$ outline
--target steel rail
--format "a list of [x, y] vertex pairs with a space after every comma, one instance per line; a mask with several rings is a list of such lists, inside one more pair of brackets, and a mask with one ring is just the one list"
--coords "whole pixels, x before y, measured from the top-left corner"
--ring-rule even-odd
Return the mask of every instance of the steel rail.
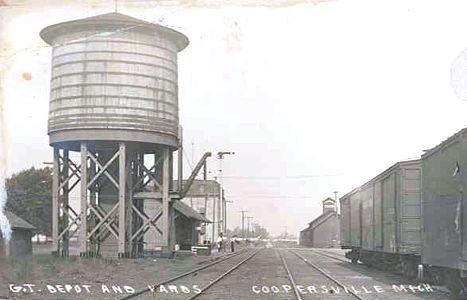
[[200, 292], [195, 294], [188, 298], [186, 299], [188, 300], [192, 300], [196, 298], [202, 294], [211, 287], [232, 272], [253, 257], [262, 250], [265, 248], [260, 248], [246, 258], [241, 261], [233, 267], [212, 281], [206, 286], [202, 288]]
[[318, 255], [319, 255], [331, 258], [342, 262], [349, 263], [350, 263], [350, 261], [346, 259], [337, 257], [326, 253], [323, 253], [323, 252], [312, 249], [310, 249], [310, 251]]
[[[306, 249], [309, 251], [321, 256], [328, 257], [342, 262], [349, 263], [350, 263], [348, 260], [324, 253], [321, 253], [323, 252], [312, 249]], [[435, 286], [431, 285], [430, 285], [432, 289], [442, 294], [446, 295], [450, 295], [450, 292], [443, 290]], [[351, 265], [353, 266], [357, 266], [358, 268], [358, 265]]]
[[288, 250], [304, 261], [304, 262], [312, 267], [329, 279], [334, 282], [345, 290], [347, 291], [356, 298], [360, 300], [365, 300], [365, 298], [363, 298], [354, 292], [348, 289], [347, 288], [344, 284], [339, 281], [332, 276], [323, 269], [319, 267], [313, 263], [309, 261], [304, 257], [293, 250]]
[[[171, 282], [187, 276], [197, 272], [205, 269], [209, 267], [217, 264], [239, 255], [247, 251], [249, 251], [245, 248], [233, 254], [227, 255], [224, 257], [220, 259], [208, 264], [181, 274], [175, 276], [153, 285], [154, 290], [155, 289], [160, 286]], [[152, 290], [150, 288], [146, 288], [144, 289], [139, 291], [121, 298], [120, 299], [120, 300], [124, 300], [131, 299], [144, 294]]]
[[293, 286], [295, 295], [297, 300], [302, 300], [302, 298], [299, 292], [298, 291], [297, 285], [294, 280], [289, 268], [283, 255], [281, 251], [280, 250], [276, 250], [279, 254], [281, 260], [288, 276], [289, 278], [289, 280], [292, 285]]

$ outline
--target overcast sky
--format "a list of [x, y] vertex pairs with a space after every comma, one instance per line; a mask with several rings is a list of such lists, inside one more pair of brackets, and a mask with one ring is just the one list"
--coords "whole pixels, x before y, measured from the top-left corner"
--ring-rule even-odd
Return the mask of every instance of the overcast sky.
[[[206, 151], [235, 151], [236, 155], [224, 159], [225, 188], [228, 198], [234, 202], [230, 204], [229, 221], [231, 225], [240, 225], [240, 210], [244, 209], [275, 235], [286, 230], [295, 234], [321, 213], [321, 201], [337, 190], [342, 195], [373, 177], [397, 161], [419, 157], [423, 149], [431, 148], [467, 125], [467, 103], [457, 98], [451, 83], [451, 65], [467, 47], [467, 1], [353, 1], [226, 1], [230, 6], [221, 1], [168, 1], [119, 1], [119, 12], [151, 22], [158, 20], [188, 36], [191, 44], [179, 54], [180, 121], [183, 127], [187, 159], [191, 160], [193, 140], [195, 161]], [[48, 146], [47, 127], [51, 50], [38, 36], [43, 27], [59, 22], [113, 12], [113, 1], [4, 1], [0, 3], [1, 55], [0, 59], [3, 113], [3, 155], [6, 159], [8, 174], [32, 166], [41, 167], [42, 162], [52, 160], [52, 149]], [[463, 57], [456, 66], [456, 81], [462, 90]], [[217, 162], [213, 158], [209, 164], [214, 173], [217, 168]]]

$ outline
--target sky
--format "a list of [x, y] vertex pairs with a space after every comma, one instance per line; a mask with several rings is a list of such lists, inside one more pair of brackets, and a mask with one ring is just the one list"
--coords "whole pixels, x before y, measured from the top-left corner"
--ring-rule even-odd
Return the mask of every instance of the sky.
[[[224, 185], [229, 203], [229, 227], [241, 225], [241, 210], [247, 210], [253, 221], [264, 226], [274, 235], [286, 231], [296, 234], [321, 213], [321, 201], [328, 197], [341, 196], [372, 178], [397, 161], [419, 157], [423, 150], [431, 148], [467, 125], [467, 84], [465, 80], [467, 37], [467, 1], [361, 1], [357, 0], [313, 1], [171, 1], [120, 1], [117, 11], [137, 18], [166, 25], [187, 35], [191, 44], [179, 54], [179, 86], [180, 122], [184, 129], [186, 161], [197, 161], [205, 151], [235, 151], [235, 155], [227, 156], [223, 162]], [[114, 11], [114, 1], [4, 1], [0, 2], [0, 102], [2, 106], [2, 168], [8, 175], [30, 166], [41, 167], [43, 161], [52, 161], [52, 148], [48, 146], [47, 125], [51, 49], [39, 38], [39, 31], [47, 25]], [[208, 163], [214, 177], [219, 166], [214, 157]], [[185, 175], [191, 170], [185, 163]]]

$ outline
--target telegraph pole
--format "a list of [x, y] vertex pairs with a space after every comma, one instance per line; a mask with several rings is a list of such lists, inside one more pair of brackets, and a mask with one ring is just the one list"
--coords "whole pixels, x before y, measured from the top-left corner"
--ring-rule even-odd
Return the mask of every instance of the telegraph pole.
[[219, 230], [223, 230], [224, 234], [227, 228], [227, 217], [226, 208], [227, 208], [224, 195], [223, 184], [222, 164], [222, 160], [223, 160], [225, 155], [234, 155], [235, 153], [236, 152], [221, 151], [217, 153], [217, 157], [219, 161], [219, 180], [220, 188], [219, 205], [218, 209], [219, 213], [219, 227], [218, 225]]
[[243, 210], [239, 212], [242, 214], [242, 239], [245, 240], [244, 222], [245, 217], [245, 213], [247, 213], [247, 211], [246, 210]]
[[247, 229], [248, 227], [247, 232], [247, 238], [249, 238], [250, 234], [250, 219], [252, 219], [255, 217], [249, 216], [245, 218], [247, 218], [247, 227], [248, 225]]
[[338, 210], [339, 204], [338, 206], [338, 201], [337, 197], [338, 191], [334, 191], [335, 199], [335, 210], [338, 214]]

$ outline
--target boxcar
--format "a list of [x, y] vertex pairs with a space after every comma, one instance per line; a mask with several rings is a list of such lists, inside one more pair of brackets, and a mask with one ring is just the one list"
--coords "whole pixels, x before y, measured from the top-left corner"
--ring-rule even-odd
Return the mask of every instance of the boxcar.
[[467, 129], [463, 129], [434, 148], [427, 151], [422, 155], [423, 177], [423, 186], [424, 240], [422, 259], [423, 264], [427, 266], [428, 274], [434, 276], [436, 280], [445, 283], [455, 293], [459, 292], [466, 287], [467, 267], [467, 221], [465, 221], [467, 207], [464, 195], [467, 191]]
[[415, 276], [420, 257], [422, 245], [421, 238], [422, 219], [421, 198], [421, 160], [410, 160], [396, 163], [392, 166], [368, 182], [340, 198], [341, 212], [341, 238], [342, 248], [351, 250], [345, 255], [355, 263], [359, 260], [366, 264], [383, 269], [399, 269], [410, 277]]

